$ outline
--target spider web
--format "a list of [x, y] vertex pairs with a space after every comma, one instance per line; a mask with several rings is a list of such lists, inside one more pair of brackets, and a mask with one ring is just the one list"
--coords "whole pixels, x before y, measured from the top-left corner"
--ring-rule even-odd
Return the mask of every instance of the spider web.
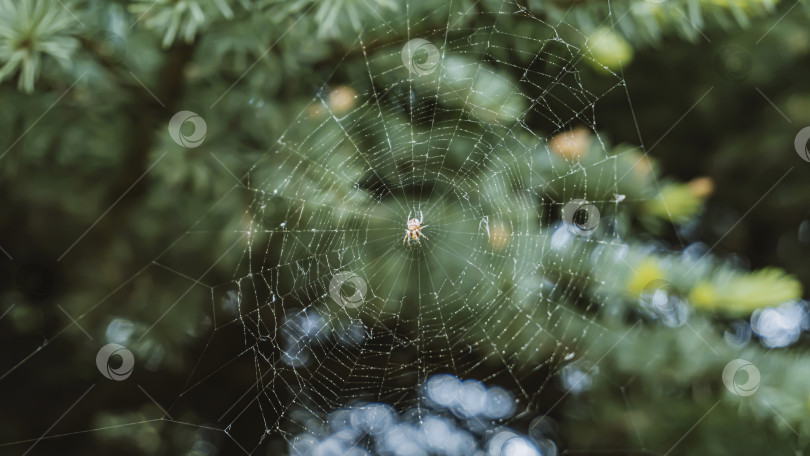
[[[620, 203], [616, 155], [610, 155], [597, 130], [596, 103], [612, 91], [626, 92], [623, 78], [606, 70], [596, 83], [585, 82], [579, 68], [592, 60], [587, 50], [569, 42], [586, 38], [565, 22], [550, 25], [516, 4], [506, 1], [497, 12], [484, 13], [485, 26], [467, 27], [468, 15], [451, 7], [433, 13], [447, 16], [447, 26], [437, 31], [414, 19], [408, 4], [407, 24], [383, 22], [360, 32], [355, 46], [326, 79], [309, 106], [296, 117], [266, 158], [251, 168], [247, 184], [252, 200], [244, 215], [244, 250], [231, 282], [214, 290], [215, 307], [225, 305], [214, 333], [240, 329], [244, 349], [226, 364], [249, 364], [255, 381], [222, 417], [230, 436], [251, 454], [268, 439], [291, 441], [294, 431], [314, 425], [299, 416], [324, 417], [332, 410], [357, 401], [384, 402], [400, 410], [424, 407], [424, 386], [431, 374], [446, 373], [501, 385], [514, 395], [519, 417], [537, 413], [538, 399], [556, 373], [601, 331], [595, 321], [600, 285], [589, 274], [588, 262], [598, 261], [594, 248], [617, 240], [609, 219]], [[559, 220], [562, 208], [572, 200], [586, 200], [598, 207], [603, 221], [593, 235], [580, 236]], [[582, 126], [593, 135], [587, 158], [566, 156], [549, 144], [552, 137]], [[519, 15], [533, 24], [524, 30], [509, 30], [500, 25], [506, 15]], [[417, 242], [406, 235], [408, 219], [420, 217], [423, 236]], [[197, 383], [216, 381], [197, 372]], [[232, 319], [221, 320], [232, 309]]]
[[[242, 250], [231, 281], [211, 288], [213, 330], [177, 399], [164, 412], [173, 422], [224, 431], [248, 454], [258, 454], [264, 446], [284, 454], [300, 432], [316, 429], [332, 411], [361, 402], [384, 402], [399, 411], [411, 410], [420, 418], [428, 416], [426, 384], [438, 374], [477, 379], [507, 391], [517, 413], [499, 421], [506, 424], [549, 411], [541, 399], [550, 384], [573, 359], [584, 356], [603, 331], [596, 320], [606, 276], [589, 273], [603, 260], [604, 246], [620, 245], [614, 219], [623, 200], [618, 162], [624, 158], [609, 151], [598, 130], [597, 106], [609, 93], [628, 98], [624, 78], [604, 68], [597, 77], [581, 68], [595, 63], [587, 48], [574, 45], [588, 39], [566, 22], [548, 23], [513, 1], [504, 1], [491, 10], [450, 4], [429, 14], [446, 18], [446, 26], [435, 29], [413, 3], [404, 4], [405, 18], [362, 29], [355, 43], [320, 82], [309, 105], [300, 112], [267, 154], [250, 169], [244, 187], [237, 187], [248, 199], [234, 245]], [[169, 255], [186, 235], [224, 230], [218, 217], [205, 215], [159, 256]], [[569, 203], [586, 201], [597, 209], [597, 218], [561, 220]], [[230, 404], [214, 417], [200, 416], [198, 404], [211, 402]], [[420, 218], [422, 235], [418, 241], [405, 235], [409, 218]], [[589, 134], [572, 152], [558, 138], [581, 136], [582, 130]], [[507, 15], [520, 17], [518, 29], [505, 26]], [[241, 377], [242, 384], [222, 383]]]

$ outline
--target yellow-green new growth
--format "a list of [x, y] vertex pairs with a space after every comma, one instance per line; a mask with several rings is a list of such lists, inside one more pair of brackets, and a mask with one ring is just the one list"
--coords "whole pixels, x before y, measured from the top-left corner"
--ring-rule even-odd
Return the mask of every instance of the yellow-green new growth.
[[802, 284], [792, 276], [777, 268], [766, 268], [761, 270], [745, 274], [734, 272], [721, 272], [709, 279], [704, 280], [695, 285], [689, 295], [689, 301], [697, 308], [730, 315], [746, 315], [759, 308], [774, 306], [802, 298]]

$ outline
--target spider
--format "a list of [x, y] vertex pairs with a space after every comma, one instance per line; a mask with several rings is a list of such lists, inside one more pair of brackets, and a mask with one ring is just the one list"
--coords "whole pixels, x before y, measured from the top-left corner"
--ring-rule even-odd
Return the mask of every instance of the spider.
[[419, 238], [423, 236], [426, 240], [428, 237], [422, 234], [421, 229], [426, 227], [428, 225], [422, 225], [423, 216], [421, 210], [419, 213], [419, 218], [411, 218], [410, 212], [407, 219], [407, 227], [403, 241], [403, 245], [407, 242], [410, 247], [410, 240], [415, 240], [417, 244], [421, 245]]

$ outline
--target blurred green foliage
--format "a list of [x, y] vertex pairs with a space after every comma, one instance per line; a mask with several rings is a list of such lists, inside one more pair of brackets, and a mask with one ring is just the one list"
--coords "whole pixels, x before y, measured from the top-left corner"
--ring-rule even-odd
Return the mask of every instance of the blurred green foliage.
[[[561, 426], [561, 447], [571, 450], [636, 449], [684, 454], [780, 454], [805, 449], [810, 435], [807, 341], [771, 351], [755, 340], [741, 347], [728, 342], [727, 333], [756, 310], [800, 299], [810, 279], [810, 211], [807, 206], [808, 167], [793, 151], [793, 136], [810, 121], [808, 4], [745, 0], [454, 2], [215, 0], [62, 1], [0, 0], [0, 184], [4, 198], [0, 245], [5, 251], [0, 311], [2, 402], [0, 443], [36, 439], [93, 383], [100, 385], [51, 434], [94, 429], [88, 434], [42, 440], [31, 454], [94, 448], [97, 454], [162, 454], [228, 452], [248, 439], [193, 426], [223, 427], [220, 415], [258, 379], [247, 347], [267, 355], [280, 350], [279, 341], [259, 349], [261, 325], [233, 308], [251, 302], [274, 325], [287, 308], [324, 294], [331, 273], [345, 258], [300, 263], [314, 273], [274, 267], [273, 261], [307, 258], [310, 249], [345, 253], [361, 264], [375, 266], [370, 288], [401, 299], [374, 300], [374, 312], [412, 322], [431, 316], [470, 331], [450, 332], [434, 322], [400, 330], [417, 338], [425, 365], [440, 366], [447, 358], [427, 359], [448, 346], [439, 336], [460, 335], [458, 343], [486, 375], [515, 374], [533, 401], [526, 420], [566, 398], [551, 414]], [[390, 103], [371, 105], [377, 87], [399, 87], [404, 76], [396, 49], [413, 36], [442, 37], [450, 25], [453, 38], [443, 57], [447, 89], [435, 101], [450, 113], [464, 111], [465, 134], [445, 144], [429, 124], [416, 124]], [[369, 166], [390, 185], [431, 184], [433, 219], [446, 220], [459, 233], [478, 233], [486, 217], [489, 238], [425, 231], [431, 243], [449, 245], [454, 254], [425, 258], [362, 237], [379, 231], [401, 243], [402, 224], [388, 224], [408, 201], [386, 198], [365, 180]], [[520, 71], [533, 63], [543, 42], [545, 71], [585, 55], [571, 79], [554, 93], [564, 105], [592, 109], [597, 131], [557, 119], [529, 119], [534, 134], [509, 134], [532, 97]], [[550, 194], [596, 201], [605, 220], [596, 233], [608, 242], [553, 239], [561, 203]], [[670, 327], [646, 314], [642, 303], [652, 283], [668, 283], [690, 303], [686, 324]], [[93, 361], [101, 344], [118, 341], [136, 353], [136, 382], [102, 383]], [[591, 392], [569, 397], [547, 378], [573, 353], [579, 362], [599, 365]], [[747, 399], [724, 393], [722, 367], [735, 357], [752, 361], [764, 375], [759, 392]], [[209, 129], [203, 146], [183, 149], [165, 131], [170, 118], [181, 109], [201, 113]], [[460, 276], [474, 255], [482, 277], [413, 304], [415, 283]], [[416, 79], [394, 99], [430, 98], [441, 77], [439, 72]], [[283, 425], [262, 422], [272, 411], [244, 416], [272, 433], [265, 454], [284, 452]], [[346, 235], [304, 234], [285, 242], [284, 233], [340, 226]], [[419, 374], [397, 372], [394, 388], [416, 388]], [[416, 261], [427, 267], [401, 281], [403, 264]], [[413, 162], [413, 157], [433, 155], [442, 148], [441, 165]], [[351, 125], [360, 145], [344, 141], [339, 125]], [[483, 51], [506, 65], [474, 66]], [[493, 16], [505, 32], [485, 41]], [[384, 144], [395, 144], [383, 160], [368, 164]], [[486, 326], [469, 321], [495, 308]], [[293, 296], [284, 303], [261, 306], [275, 295]], [[550, 183], [530, 198], [533, 179]], [[343, 315], [327, 300], [323, 313]], [[1, 446], [23, 453], [29, 443]], [[31, 407], [41, 396], [49, 398], [46, 407]]]

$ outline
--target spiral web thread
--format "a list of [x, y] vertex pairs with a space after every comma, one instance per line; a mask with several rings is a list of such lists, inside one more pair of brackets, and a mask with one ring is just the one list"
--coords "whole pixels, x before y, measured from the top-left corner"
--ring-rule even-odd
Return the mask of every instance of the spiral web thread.
[[[243, 217], [244, 251], [232, 281], [216, 289], [212, 298], [219, 315], [211, 344], [235, 344], [235, 338], [216, 338], [225, 333], [241, 338], [242, 351], [208, 375], [196, 370], [189, 382], [191, 389], [214, 380], [217, 371], [250, 365], [254, 384], [229, 391], [233, 405], [220, 419], [228, 434], [251, 455], [270, 440], [291, 442], [295, 432], [305, 430], [333, 410], [360, 401], [388, 403], [400, 410], [423, 410], [426, 380], [440, 372], [502, 386], [515, 398], [517, 418], [544, 413], [537, 399], [566, 362], [589, 348], [582, 341], [598, 339], [601, 329], [595, 321], [600, 285], [588, 273], [588, 264], [599, 261], [599, 246], [619, 242], [610, 227], [610, 215], [619, 210], [617, 156], [610, 154], [598, 134], [596, 103], [612, 91], [629, 100], [623, 78], [606, 70], [591, 90], [578, 69], [592, 58], [586, 49], [567, 42], [585, 38], [565, 22], [550, 25], [509, 0], [496, 12], [484, 13], [489, 25], [467, 29], [468, 13], [450, 8], [435, 13], [447, 16], [447, 28], [431, 31], [420, 22], [382, 23], [359, 32], [356, 45], [330, 74], [310, 105], [293, 121], [266, 158], [250, 169], [248, 187], [252, 200]], [[558, 219], [565, 203], [582, 198], [599, 207], [601, 222], [594, 234], [566, 230]], [[580, 160], [553, 152], [549, 139], [579, 126], [591, 131], [594, 160]], [[502, 29], [499, 18], [515, 14], [531, 20], [534, 27], [516, 30]], [[422, 239], [403, 243], [408, 217], [422, 217]], [[410, 71], [403, 62], [402, 27], [409, 40], [422, 39], [408, 55], [418, 60]], [[431, 70], [430, 44], [440, 56]], [[408, 3], [406, 17], [414, 17]]]

